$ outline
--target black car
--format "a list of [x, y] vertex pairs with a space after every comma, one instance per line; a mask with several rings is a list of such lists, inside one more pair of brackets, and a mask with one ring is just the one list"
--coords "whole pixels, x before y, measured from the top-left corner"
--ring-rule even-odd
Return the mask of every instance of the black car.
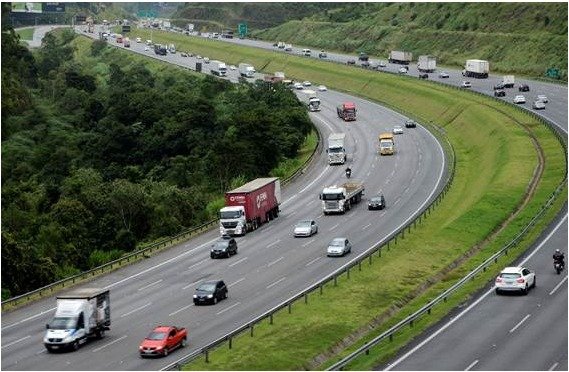
[[201, 284], [196, 288], [196, 292], [193, 296], [193, 301], [195, 305], [205, 304], [210, 303], [215, 304], [219, 301], [228, 297], [228, 290], [226, 285], [223, 280], [215, 280], [211, 281], [208, 281]]
[[505, 85], [501, 82], [499, 83], [494, 86], [494, 90], [500, 90], [505, 89]]
[[497, 97], [504, 97], [506, 96], [506, 92], [502, 89], [498, 89], [494, 90], [494, 96]]
[[408, 128], [415, 128], [416, 126], [416, 122], [413, 120], [410, 119], [405, 121], [405, 127]]
[[347, 62], [348, 65], [355, 65], [356, 61], [353, 59], [349, 59]]
[[358, 58], [359, 61], [367, 61], [369, 60], [369, 56], [365, 53], [364, 52], [360, 52]]
[[323, 51], [322, 50], [319, 54], [319, 58], [327, 58], [327, 53]]
[[381, 194], [379, 195], [371, 198], [368, 202], [368, 210], [375, 210], [380, 209], [380, 210], [384, 209], [386, 205], [384, 196]]
[[365, 68], [369, 68], [370, 66], [370, 62], [368, 61], [365, 61], [361, 62], [361, 67]]
[[419, 74], [419, 78], [422, 79], [428, 79], [428, 74], [426, 73], [421, 73], [423, 74]]
[[211, 258], [224, 257], [228, 257], [228, 258], [232, 255], [237, 254], [238, 247], [236, 242], [234, 238], [228, 237], [230, 238], [225, 238], [217, 241], [212, 244], [210, 254]]
[[519, 91], [522, 92], [526, 92], [530, 91], [530, 89], [528, 85], [526, 84], [521, 84], [519, 87]]

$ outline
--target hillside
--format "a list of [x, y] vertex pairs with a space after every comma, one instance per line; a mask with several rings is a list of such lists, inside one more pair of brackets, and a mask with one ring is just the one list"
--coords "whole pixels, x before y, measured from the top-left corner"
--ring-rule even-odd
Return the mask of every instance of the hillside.
[[377, 57], [386, 57], [390, 50], [401, 49], [412, 51], [414, 55], [429, 54], [437, 56], [440, 64], [462, 66], [465, 59], [472, 58], [489, 59], [492, 71], [509, 72], [533, 76], [542, 76], [547, 68], [556, 67], [562, 69], [563, 79], [567, 78], [567, 3], [561, 3], [392, 3], [365, 3], [325, 10], [302, 20], [293, 20], [269, 29], [254, 31], [254, 37], [269, 40], [280, 40], [330, 50], [346, 52], [364, 51]]

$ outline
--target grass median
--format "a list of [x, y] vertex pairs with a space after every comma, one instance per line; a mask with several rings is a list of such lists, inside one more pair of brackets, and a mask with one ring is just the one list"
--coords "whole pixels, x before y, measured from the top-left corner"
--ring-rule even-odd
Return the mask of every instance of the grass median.
[[[565, 151], [554, 136], [536, 118], [512, 106], [489, 98], [437, 84], [298, 57], [175, 34], [154, 32], [154, 42], [175, 43], [180, 51], [186, 50], [233, 64], [247, 62], [266, 72], [285, 71], [286, 75], [299, 80], [308, 80], [373, 100], [425, 122], [433, 123], [445, 131], [456, 153], [456, 172], [453, 185], [448, 194], [429, 217], [371, 265], [365, 265], [361, 271], [353, 271], [349, 279], [341, 276], [337, 286], [329, 284], [324, 287], [322, 295], [314, 293], [309, 296], [308, 303], [298, 302], [293, 305], [291, 315], [286, 309], [274, 315], [274, 324], [263, 322], [255, 327], [254, 337], [244, 334], [233, 339], [233, 348], [221, 347], [210, 353], [210, 363], [200, 359], [184, 367], [190, 370], [264, 370], [315, 369], [364, 337], [370, 328], [379, 333], [399, 317], [407, 315], [427, 301], [424, 297], [449, 286], [473, 265], [489, 256], [518, 233], [521, 228], [533, 217], [564, 178], [566, 166]], [[486, 284], [492, 273], [480, 276], [468, 290], [475, 290]], [[443, 314], [451, 310], [455, 303], [449, 303], [436, 310]], [[450, 269], [461, 257], [465, 258], [456, 272]], [[553, 218], [553, 212], [541, 221], [540, 228]], [[527, 239], [519, 247], [518, 254], [530, 243]], [[539, 168], [539, 153], [543, 153], [543, 168]], [[146, 39], [149, 35], [141, 32], [136, 35]], [[528, 187], [539, 176], [534, 189]], [[376, 357], [366, 368], [378, 361]], [[566, 193], [559, 197], [565, 202]], [[535, 235], [538, 228], [529, 233]]]

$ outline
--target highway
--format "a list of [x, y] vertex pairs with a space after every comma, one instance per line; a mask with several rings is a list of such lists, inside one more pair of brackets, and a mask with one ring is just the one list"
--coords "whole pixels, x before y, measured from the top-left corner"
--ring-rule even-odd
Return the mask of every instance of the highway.
[[[209, 245], [220, 236], [217, 229], [178, 245], [160, 254], [96, 279], [84, 286], [111, 288], [112, 321], [111, 330], [104, 339], [89, 343], [76, 352], [48, 354], [42, 344], [46, 324], [51, 318], [55, 308], [55, 296], [49, 297], [2, 315], [2, 369], [7, 370], [156, 370], [229, 332], [287, 299], [360, 255], [417, 214], [444, 185], [446, 164], [440, 145], [426, 129], [420, 126], [396, 137], [397, 154], [388, 158], [377, 155], [377, 134], [404, 122], [404, 117], [373, 103], [332, 91], [319, 94], [323, 103], [322, 112], [309, 114], [324, 139], [332, 131], [345, 132], [347, 137], [348, 164], [353, 170], [353, 179], [363, 181], [366, 186], [366, 198], [345, 215], [323, 216], [318, 195], [324, 186], [345, 182], [344, 166], [328, 166], [325, 151], [320, 151], [304, 175], [283, 189], [283, 200], [280, 217], [245, 237], [237, 238], [240, 253], [228, 259], [210, 260]], [[188, 327], [189, 331], [189, 346], [162, 359], [140, 359], [137, 346], [151, 328], [160, 324], [171, 324]], [[229, 299], [212, 306], [195, 307], [192, 303], [193, 290], [202, 280], [222, 277], [229, 285]], [[335, 236], [347, 236], [353, 243], [353, 253], [341, 258], [326, 258], [325, 246]], [[319, 223], [319, 233], [311, 238], [292, 238], [292, 227], [299, 219], [312, 218]], [[358, 108], [358, 121], [346, 123], [336, 117], [335, 106], [344, 100], [354, 101]], [[153, 51], [144, 51], [144, 45], [132, 42], [132, 51], [167, 60], [189, 68], [195, 65], [195, 60], [177, 55], [156, 56]], [[382, 211], [367, 211], [366, 199], [380, 192], [384, 193], [388, 207]], [[231, 81], [236, 79], [236, 72], [232, 71]]]

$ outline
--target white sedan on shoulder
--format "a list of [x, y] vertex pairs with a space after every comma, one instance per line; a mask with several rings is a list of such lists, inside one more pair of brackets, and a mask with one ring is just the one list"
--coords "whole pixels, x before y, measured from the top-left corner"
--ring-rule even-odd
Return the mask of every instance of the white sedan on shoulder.
[[536, 284], [536, 278], [535, 273], [524, 267], [505, 267], [495, 279], [495, 288], [496, 294], [500, 294], [503, 292], [509, 291], [520, 292], [525, 295], [527, 294], [530, 288], [535, 288]]

